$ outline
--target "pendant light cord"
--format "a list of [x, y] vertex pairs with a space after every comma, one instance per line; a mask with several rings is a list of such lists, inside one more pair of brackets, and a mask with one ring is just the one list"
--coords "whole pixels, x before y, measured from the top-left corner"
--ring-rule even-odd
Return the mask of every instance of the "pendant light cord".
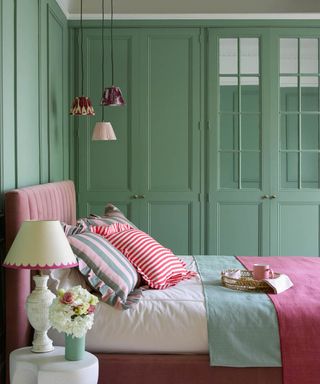
[[[105, 18], [104, 20], [105, 15], [105, 11], [104, 2], [106, 0], [102, 0], [102, 21], [101, 30], [102, 48], [102, 89], [104, 89], [104, 71], [105, 61], [104, 44], [104, 24]], [[102, 123], [104, 120], [104, 107], [103, 105], [101, 106], [102, 110]]]
[[84, 60], [83, 53], [83, 26], [82, 22], [83, 8], [83, 0], [81, 0], [80, 19], [80, 36], [81, 62], [81, 96], [83, 96], [84, 82], [84, 71], [83, 58]]
[[113, 51], [113, 0], [111, 0], [111, 21], [110, 25], [111, 43], [111, 65], [112, 83], [112, 87], [114, 84], [114, 68]]

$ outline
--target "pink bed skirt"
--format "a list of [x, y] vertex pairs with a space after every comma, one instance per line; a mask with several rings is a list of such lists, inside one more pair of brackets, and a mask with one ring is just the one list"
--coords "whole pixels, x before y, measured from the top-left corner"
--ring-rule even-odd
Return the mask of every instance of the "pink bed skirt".
[[99, 384], [111, 383], [114, 384], [125, 384], [123, 383], [138, 384], [148, 383], [157, 384], [228, 384], [232, 383], [243, 384], [282, 384], [282, 368], [240, 368], [218, 367], [210, 367], [209, 355], [143, 355], [139, 354], [135, 355], [117, 354], [96, 354], [99, 360]]

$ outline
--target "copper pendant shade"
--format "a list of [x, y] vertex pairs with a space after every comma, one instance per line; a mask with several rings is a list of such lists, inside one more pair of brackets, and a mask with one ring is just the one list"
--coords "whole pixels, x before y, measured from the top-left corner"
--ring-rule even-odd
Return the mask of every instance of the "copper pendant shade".
[[[76, 96], [72, 102], [72, 106], [70, 110], [70, 115], [79, 116], [90, 116], [95, 115], [95, 113], [91, 102], [88, 96]], [[83, 4], [83, 0], [81, 0], [80, 5], [81, 3], [80, 16], [80, 37], [81, 41], [80, 45], [81, 51], [80, 61], [81, 67], [81, 95], [85, 94], [84, 93], [83, 91], [84, 87], [83, 84], [84, 84], [83, 55], [83, 32], [82, 17], [83, 13], [82, 8]]]

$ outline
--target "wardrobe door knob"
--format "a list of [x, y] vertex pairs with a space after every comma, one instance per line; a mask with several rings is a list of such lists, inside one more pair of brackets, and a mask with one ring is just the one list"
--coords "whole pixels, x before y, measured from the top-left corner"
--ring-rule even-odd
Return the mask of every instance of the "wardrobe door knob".
[[278, 197], [274, 194], [273, 193], [270, 197], [270, 199], [275, 199]]
[[260, 198], [265, 199], [269, 199], [270, 197], [270, 196], [266, 194], [267, 195], [264, 195]]
[[139, 195], [135, 194], [130, 197], [133, 199], [138, 199], [139, 197]]
[[145, 195], [139, 195], [138, 198], [140, 199], [144, 199], [145, 197]]

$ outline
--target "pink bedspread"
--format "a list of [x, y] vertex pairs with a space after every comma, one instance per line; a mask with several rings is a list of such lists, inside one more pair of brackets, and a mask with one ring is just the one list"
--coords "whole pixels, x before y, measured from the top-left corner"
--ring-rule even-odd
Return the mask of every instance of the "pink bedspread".
[[283, 384], [320, 384], [320, 258], [308, 257], [252, 257], [236, 257], [248, 270], [252, 270], [253, 263], [266, 263], [276, 272], [287, 274], [295, 286], [280, 294], [268, 294], [274, 305], [278, 316], [283, 372]]

